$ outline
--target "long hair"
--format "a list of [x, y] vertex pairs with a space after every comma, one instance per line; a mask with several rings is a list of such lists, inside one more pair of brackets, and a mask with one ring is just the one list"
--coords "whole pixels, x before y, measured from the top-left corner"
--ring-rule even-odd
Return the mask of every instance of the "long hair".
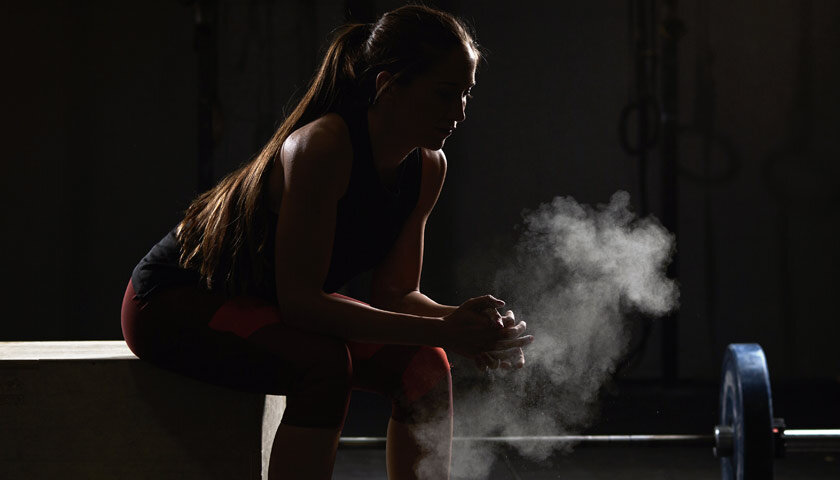
[[[181, 250], [179, 266], [197, 271], [209, 289], [224, 288], [230, 295], [263, 291], [267, 285], [273, 285], [273, 257], [270, 226], [271, 214], [266, 199], [268, 174], [277, 161], [283, 143], [293, 131], [327, 113], [354, 106], [371, 105], [394, 82], [406, 84], [428, 69], [454, 48], [465, 46], [480, 56], [478, 47], [466, 25], [450, 14], [420, 5], [408, 5], [385, 14], [374, 24], [349, 24], [337, 29], [320, 66], [303, 96], [256, 157], [225, 177], [213, 188], [199, 195], [190, 205], [176, 231]], [[375, 76], [381, 71], [388, 71], [392, 76], [389, 82], [377, 91], [375, 87]]]

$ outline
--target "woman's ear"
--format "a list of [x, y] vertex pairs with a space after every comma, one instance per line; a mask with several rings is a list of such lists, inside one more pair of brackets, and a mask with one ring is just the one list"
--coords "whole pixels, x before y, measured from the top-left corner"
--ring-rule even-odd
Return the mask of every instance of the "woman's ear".
[[383, 70], [378, 73], [375, 79], [375, 91], [374, 98], [371, 99], [371, 104], [375, 104], [378, 100], [385, 92], [390, 83], [393, 76], [387, 71]]

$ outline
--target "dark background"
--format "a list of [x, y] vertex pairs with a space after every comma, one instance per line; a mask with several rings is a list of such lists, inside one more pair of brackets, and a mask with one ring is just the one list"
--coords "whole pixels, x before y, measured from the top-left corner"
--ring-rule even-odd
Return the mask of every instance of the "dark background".
[[[675, 13], [686, 25], [679, 45], [679, 166], [677, 203], [663, 194], [661, 148], [654, 149], [647, 157], [647, 199], [650, 212], [661, 218], [665, 203], [678, 206], [678, 254], [682, 305], [675, 323], [678, 378], [716, 380], [725, 344], [752, 340], [764, 346], [774, 377], [837, 379], [840, 374], [840, 318], [836, 314], [840, 188], [840, 3], [830, 0], [743, 1], [680, 1]], [[199, 186], [199, 85], [208, 81], [198, 57], [204, 44], [196, 41], [196, 4], [174, 1], [3, 2], [0, 18], [4, 67], [3, 79], [2, 274], [3, 309], [0, 340], [120, 339], [119, 312], [124, 288], [134, 264], [173, 226]], [[606, 202], [615, 190], [627, 190], [640, 212], [639, 160], [621, 150], [618, 132], [619, 114], [635, 96], [633, 32], [628, 1], [548, 2], [461, 1], [437, 3], [472, 22], [487, 53], [464, 125], [446, 146], [450, 169], [446, 187], [428, 227], [423, 289], [441, 302], [455, 303], [484, 292], [498, 260], [511, 248], [522, 212], [562, 194], [586, 203]], [[214, 30], [217, 56], [212, 176], [218, 178], [255, 154], [312, 75], [329, 32], [351, 16], [365, 20], [403, 2], [279, 1], [219, 0]], [[662, 376], [662, 320], [656, 320], [646, 350], [628, 375], [642, 379]], [[656, 97], [662, 94], [661, 73], [657, 73]]]

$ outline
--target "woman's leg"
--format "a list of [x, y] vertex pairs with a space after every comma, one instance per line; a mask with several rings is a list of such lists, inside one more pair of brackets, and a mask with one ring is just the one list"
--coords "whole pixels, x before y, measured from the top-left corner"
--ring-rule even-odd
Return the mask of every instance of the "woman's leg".
[[392, 417], [388, 422], [386, 452], [386, 465], [389, 479], [393, 480], [406, 479], [448, 479], [450, 470], [452, 437], [452, 418], [442, 419], [416, 424], [407, 424], [396, 420]]
[[389, 422], [386, 452], [388, 476], [391, 480], [414, 479], [445, 479], [449, 477], [452, 435], [452, 406], [451, 379], [448, 360], [443, 350], [439, 348], [395, 345], [376, 346], [349, 342], [354, 366], [354, 387], [387, 395], [393, 402], [392, 416]]
[[269, 462], [268, 480], [285, 480], [331, 479], [332, 475], [341, 428], [320, 428], [302, 427], [280, 424], [276, 430]]
[[[282, 479], [331, 479], [339, 439], [349, 403], [351, 388], [352, 364], [346, 344], [337, 340], [301, 332], [293, 337], [288, 335], [288, 329], [279, 324], [265, 326], [249, 336], [248, 340], [269, 349], [281, 349], [286, 356], [293, 355], [294, 368], [303, 372], [298, 384], [293, 385], [286, 394], [286, 406], [281, 423], [276, 430], [269, 462], [269, 480]], [[318, 362], [312, 362], [313, 355], [319, 357]]]

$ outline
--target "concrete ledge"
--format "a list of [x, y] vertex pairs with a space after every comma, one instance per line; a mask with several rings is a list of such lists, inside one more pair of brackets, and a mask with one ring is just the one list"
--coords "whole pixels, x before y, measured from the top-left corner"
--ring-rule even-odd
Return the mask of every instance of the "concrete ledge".
[[42, 479], [200, 479], [261, 479], [270, 451], [271, 439], [285, 407], [285, 398], [245, 393], [200, 382], [153, 366], [137, 359], [122, 341], [91, 342], [0, 342], [0, 478], [5, 480]]
[[15, 361], [42, 360], [137, 360], [138, 358], [133, 354], [124, 341], [62, 341], [58, 342], [0, 342], [0, 361], [6, 360]]

